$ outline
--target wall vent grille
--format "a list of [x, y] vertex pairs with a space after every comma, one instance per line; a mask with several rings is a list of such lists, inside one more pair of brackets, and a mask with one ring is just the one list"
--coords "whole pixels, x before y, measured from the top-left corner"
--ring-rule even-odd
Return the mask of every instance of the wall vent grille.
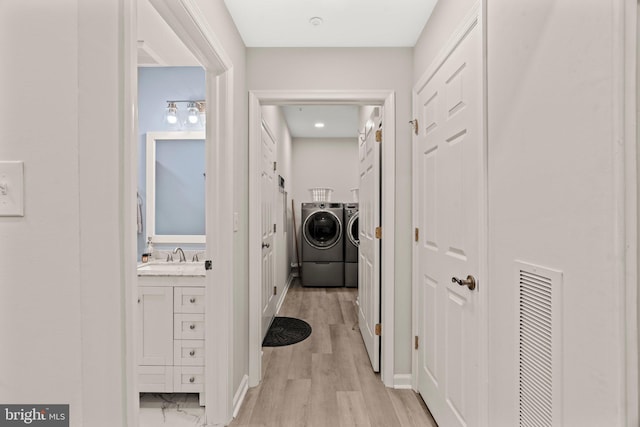
[[519, 403], [519, 427], [543, 427], [560, 425], [560, 386], [558, 372], [560, 352], [560, 289], [562, 278], [561, 272], [521, 262], [516, 262], [518, 289], [518, 341], [519, 362], [518, 381]]

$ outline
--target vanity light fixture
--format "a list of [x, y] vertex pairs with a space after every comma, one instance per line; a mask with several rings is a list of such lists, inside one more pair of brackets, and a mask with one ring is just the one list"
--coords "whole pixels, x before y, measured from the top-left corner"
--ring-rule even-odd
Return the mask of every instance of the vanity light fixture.
[[195, 126], [199, 124], [204, 125], [206, 118], [206, 102], [203, 100], [169, 100], [168, 99], [164, 117], [165, 122], [170, 125], [177, 125], [179, 121], [179, 111], [177, 105], [179, 103], [187, 104], [186, 113], [186, 118], [183, 123], [188, 126]]
[[325, 126], [326, 125], [322, 122], [317, 122], [313, 125], [317, 128], [324, 128]]

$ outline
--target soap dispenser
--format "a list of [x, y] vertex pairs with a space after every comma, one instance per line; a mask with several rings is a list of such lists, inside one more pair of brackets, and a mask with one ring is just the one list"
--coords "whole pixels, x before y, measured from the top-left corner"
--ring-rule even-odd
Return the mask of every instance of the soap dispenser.
[[153, 253], [153, 248], [152, 237], [149, 236], [148, 238], [146, 250], [145, 251], [142, 255], [142, 262], [146, 262], [151, 261]]

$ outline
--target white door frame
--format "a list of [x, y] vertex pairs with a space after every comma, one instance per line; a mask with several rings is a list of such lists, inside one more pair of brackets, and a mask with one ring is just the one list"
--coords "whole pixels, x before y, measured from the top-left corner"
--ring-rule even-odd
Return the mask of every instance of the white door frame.
[[383, 333], [381, 339], [381, 379], [386, 386], [392, 387], [394, 383], [394, 329], [395, 255], [394, 251], [395, 239], [395, 123], [395, 93], [391, 91], [249, 91], [249, 98], [249, 301], [249, 387], [257, 386], [262, 378], [261, 323], [261, 301], [260, 224], [259, 163], [260, 147], [261, 105], [310, 104], [384, 105], [383, 111], [382, 176], [382, 227], [383, 231], [381, 265], [381, 320], [383, 327]]
[[[233, 248], [233, 190], [228, 184], [233, 182], [233, 64], [222, 45], [194, 0], [151, 0], [152, 4], [167, 23], [202, 65], [206, 73], [207, 122], [206, 127], [207, 183], [207, 195], [215, 194], [207, 199], [207, 259], [212, 259], [214, 268], [206, 277], [206, 287], [217, 291], [206, 293], [206, 329], [205, 342], [218, 344], [207, 348], [205, 362], [205, 391], [206, 417], [211, 425], [225, 425], [232, 420], [232, 387], [233, 333], [232, 329], [233, 303], [232, 284]], [[126, 365], [127, 421], [133, 427], [138, 427], [139, 400], [137, 390], [137, 368], [135, 350], [135, 313], [137, 309], [137, 278], [135, 272], [137, 254], [135, 235], [137, 143], [138, 139], [135, 115], [137, 108], [137, 75], [135, 55], [137, 39], [136, 0], [129, 0], [123, 28], [124, 81], [125, 123], [124, 135], [125, 145], [129, 150], [123, 154], [123, 218], [131, 218], [131, 226], [123, 228], [123, 260], [126, 270], [124, 280], [126, 292], [125, 330], [127, 347]]]
[[[478, 282], [478, 300], [479, 304], [478, 317], [480, 323], [478, 343], [478, 364], [481, 368], [478, 380], [480, 396], [478, 410], [478, 417], [481, 426], [486, 426], [488, 421], [488, 401], [489, 397], [488, 376], [488, 295], [490, 291], [488, 283], [488, 180], [487, 121], [487, 90], [486, 35], [485, 14], [486, 2], [478, 0], [473, 6], [457, 28], [453, 31], [451, 36], [413, 88], [412, 105], [412, 114], [418, 112], [417, 95], [420, 91], [432, 78], [469, 31], [478, 25], [482, 41], [482, 73], [481, 82], [483, 89], [482, 113], [483, 117], [482, 144], [482, 163], [481, 167], [482, 179], [481, 186], [482, 190], [481, 199], [482, 212], [480, 214], [481, 223], [479, 241], [480, 252]], [[412, 334], [417, 338], [419, 331], [419, 299], [415, 296], [420, 295], [419, 290], [420, 280], [418, 272], [419, 263], [417, 246], [414, 238], [412, 254], [412, 312]], [[413, 204], [412, 211], [414, 227], [419, 224], [417, 200], [418, 200], [418, 178], [417, 174], [419, 157], [415, 152], [417, 144], [414, 144], [412, 171], [412, 196]], [[418, 391], [418, 350], [414, 348], [412, 355], [412, 386], [414, 391]], [[418, 122], [419, 131], [424, 129], [424, 117], [414, 117]]]

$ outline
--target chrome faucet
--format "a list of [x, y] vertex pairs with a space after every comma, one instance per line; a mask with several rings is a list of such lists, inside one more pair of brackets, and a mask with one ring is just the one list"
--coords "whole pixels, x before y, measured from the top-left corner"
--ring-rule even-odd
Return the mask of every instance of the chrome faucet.
[[181, 247], [177, 247], [173, 250], [173, 254], [180, 254], [179, 258], [179, 262], [186, 262], [186, 258], [184, 252]]

